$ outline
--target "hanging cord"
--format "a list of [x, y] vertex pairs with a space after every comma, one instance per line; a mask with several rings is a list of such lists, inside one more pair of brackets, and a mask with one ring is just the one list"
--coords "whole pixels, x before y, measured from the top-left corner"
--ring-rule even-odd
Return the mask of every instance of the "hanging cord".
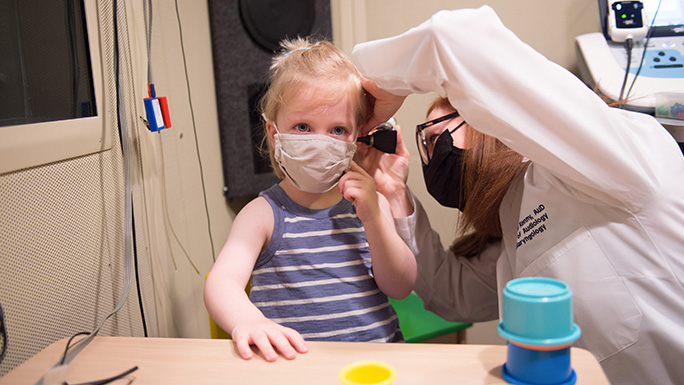
[[145, 27], [146, 27], [147, 60], [147, 76], [148, 84], [152, 83], [151, 56], [151, 50], [152, 28], [153, 16], [152, 5], [151, 0], [147, 0], [143, 5], [144, 9], [146, 23]]
[[[163, 214], [164, 220], [167, 225], [165, 228], [167, 235], [167, 242], [169, 238], [168, 229], [170, 229], [173, 236], [186, 257], [186, 258], [196, 273], [199, 275], [200, 273], [198, 269], [195, 265], [192, 259], [184, 247], [173, 227], [170, 218], [168, 207], [166, 189], [165, 165], [164, 156], [163, 145], [160, 144], [161, 151], [161, 168], [162, 190], [162, 204], [164, 208]], [[171, 255], [175, 270], [177, 270], [177, 266], [172, 251]], [[171, 246], [169, 241], [169, 248], [171, 251]], [[160, 138], [160, 142], [161, 144], [161, 136]]]
[[2, 340], [2, 345], [0, 349], [0, 365], [5, 358], [8, 346], [7, 334], [5, 318], [3, 309], [0, 303], [0, 337]]
[[[628, 77], [630, 69], [633, 47], [633, 39], [630, 37], [625, 40], [625, 47], [627, 54], [627, 64], [625, 70], [625, 76], [624, 76], [618, 100], [621, 101], [623, 100], [624, 91], [628, 81]], [[622, 108], [624, 107], [624, 103], [620, 103], [618, 107]]]
[[[75, 384], [70, 384], [64, 380], [63, 385], [103, 385], [114, 381], [124, 377], [138, 369], [138, 366], [134, 366], [126, 371], [114, 376], [105, 379], [97, 380], [90, 382]], [[68, 341], [61, 359], [60, 365], [64, 365], [65, 359], [70, 346], [73, 339], [80, 335], [86, 335], [90, 332], [81, 332], [72, 336]]]
[[179, 30], [181, 48], [184, 66], [189, 104], [193, 126], [197, 156], [200, 169], [201, 184], [204, 196], [204, 202], [207, 221], [208, 233], [212, 254], [212, 258], [215, 263], [216, 257], [212, 233], [211, 230], [211, 224], [207, 200], [206, 188], [204, 179], [204, 175], [197, 136], [197, 132], [190, 88], [186, 57], [183, 40], [183, 36], [178, 4], [178, 0], [175, 0], [175, 7]]
[[[146, 321], [142, 297], [142, 291], [140, 283], [139, 269], [136, 234], [135, 223], [136, 222], [132, 221], [132, 226], [131, 230], [133, 239], [132, 238], [133, 252], [133, 260], [135, 271], [135, 278], [137, 294], [138, 298], [138, 302], [141, 315], [141, 319], [144, 335], [144, 337], [148, 337]], [[132, 217], [135, 217], [133, 210], [132, 211]]]
[[[161, 158], [162, 198], [162, 205], [164, 209], [163, 213], [165, 225], [164, 227], [167, 237], [167, 242], [171, 238], [168, 232], [169, 228], [173, 236], [179, 246], [186, 257], [190, 264], [197, 274], [200, 274], [197, 268], [180, 240], [173, 227], [168, 212], [168, 204], [166, 192], [165, 171], [165, 166], [163, 142], [161, 140], [161, 129], [159, 132], [159, 138]], [[154, 97], [156, 93], [154, 90], [154, 84], [152, 80], [151, 52], [153, 12], [151, 0], [148, 0], [144, 3], [145, 9], [147, 52], [147, 72], [149, 92], [149, 97]], [[177, 270], [177, 266], [170, 243], [168, 243], [174, 270]]]
[[663, 0], [659, 0], [658, 5], [655, 12], [647, 33], [639, 66], [637, 70], [630, 86], [624, 99], [628, 99], [634, 85], [642, 69], [646, 54], [649, 42], [654, 30], [653, 27], [659, 11], [662, 1]]
[[[80, 332], [71, 337], [67, 344], [62, 359], [39, 380], [36, 385], [66, 384], [67, 366], [94, 338], [107, 320], [121, 309], [126, 301], [131, 284], [132, 258], [132, 204], [130, 162], [130, 147], [124, 100], [120, 90], [120, 68], [118, 22], [118, 7], [117, 0], [113, 0], [114, 39], [117, 105], [119, 132], [120, 130], [124, 169], [124, 247], [125, 253], [124, 284], [114, 311], [107, 315], [92, 332]], [[98, 380], [86, 384], [105, 384], [137, 370], [137, 365], [123, 373], [105, 380]], [[77, 335], [89, 335], [71, 347], [70, 343]]]

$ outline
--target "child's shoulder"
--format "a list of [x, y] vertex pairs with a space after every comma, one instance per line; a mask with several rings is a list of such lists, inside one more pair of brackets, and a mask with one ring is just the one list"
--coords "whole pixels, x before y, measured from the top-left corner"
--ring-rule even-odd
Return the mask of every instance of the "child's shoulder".
[[255, 198], [246, 204], [238, 213], [236, 217], [236, 220], [244, 218], [251, 221], [258, 222], [264, 222], [271, 225], [271, 228], [274, 221], [274, 209], [278, 207], [283, 206], [284, 202], [287, 198], [287, 196], [281, 187], [277, 183], [268, 189], [261, 192], [258, 197]]
[[248, 203], [238, 212], [234, 220], [231, 228], [231, 232], [236, 231], [243, 236], [248, 238], [259, 237], [269, 238], [275, 222], [273, 210], [267, 200], [263, 197], [259, 196]]
[[271, 206], [267, 199], [263, 196], [258, 196], [249, 202], [238, 212], [238, 216], [243, 215], [262, 215], [269, 212], [273, 212]]

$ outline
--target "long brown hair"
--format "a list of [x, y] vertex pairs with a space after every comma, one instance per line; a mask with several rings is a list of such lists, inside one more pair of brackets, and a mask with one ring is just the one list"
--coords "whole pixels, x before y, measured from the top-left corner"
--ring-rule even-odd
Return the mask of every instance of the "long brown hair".
[[[487, 245], [502, 238], [502, 232], [499, 214], [499, 208], [504, 196], [508, 190], [513, 179], [518, 171], [525, 167], [522, 156], [509, 148], [496, 138], [481, 133], [467, 125], [466, 133], [464, 170], [461, 174], [461, 184], [464, 188], [466, 198], [466, 204], [459, 219], [457, 237], [450, 248], [455, 254], [470, 257], [478, 256]], [[428, 110], [428, 114], [436, 108], [442, 108], [446, 110], [456, 111], [446, 98], [438, 97], [431, 105]]]

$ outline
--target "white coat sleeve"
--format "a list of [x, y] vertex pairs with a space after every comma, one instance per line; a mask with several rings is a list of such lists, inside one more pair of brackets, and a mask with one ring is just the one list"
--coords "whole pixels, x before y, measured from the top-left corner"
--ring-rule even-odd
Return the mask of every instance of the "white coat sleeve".
[[426, 212], [412, 194], [414, 212], [411, 216], [404, 218], [395, 218], [395, 223], [398, 233], [414, 254], [417, 260], [418, 272], [414, 290], [424, 302], [425, 308], [450, 321], [457, 322], [478, 322], [496, 319], [498, 315], [498, 304], [496, 274], [496, 264], [501, 252], [501, 242], [493, 244], [477, 258], [469, 258], [459, 257], [443, 248], [438, 234], [432, 230]]
[[400, 35], [357, 45], [352, 52], [353, 60], [363, 75], [375, 81], [381, 88], [398, 95], [433, 92], [446, 97], [472, 127], [481, 132], [496, 137], [517, 152], [549, 171], [551, 178], [558, 178], [570, 187], [611, 205], [618, 205], [635, 211], [654, 199], [665, 164], [654, 157], [652, 149], [661, 147], [664, 140], [673, 141], [665, 129], [650, 116], [608, 107], [598, 96], [571, 73], [550, 61], [524, 43], [505, 27], [489, 6], [479, 8], [439, 12], [426, 22]]

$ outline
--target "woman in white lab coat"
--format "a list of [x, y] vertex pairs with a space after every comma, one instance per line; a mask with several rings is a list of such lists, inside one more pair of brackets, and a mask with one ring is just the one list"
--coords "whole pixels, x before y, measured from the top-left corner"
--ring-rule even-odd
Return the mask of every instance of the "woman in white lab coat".
[[[379, 191], [389, 198], [400, 234], [413, 251], [419, 264], [415, 290], [429, 309], [452, 321], [484, 321], [499, 317], [502, 290], [506, 282], [516, 277], [539, 276], [556, 278], [568, 283], [573, 293], [574, 318], [583, 331], [575, 345], [589, 350], [596, 356], [613, 384], [684, 383], [684, 158], [673, 138], [653, 117], [610, 107], [569, 72], [544, 58], [506, 29], [490, 7], [477, 9], [440, 12], [421, 25], [395, 37], [364, 43], [354, 47], [353, 59], [364, 76], [371, 80], [366, 88], [375, 98], [375, 114], [369, 125], [389, 119], [409, 93], [435, 92], [449, 101], [465, 122], [465, 127], [498, 140], [518, 154], [521, 166], [508, 171], [509, 187], [503, 191], [499, 209], [500, 227], [474, 228], [485, 232], [474, 256], [465, 257], [443, 249], [424, 212], [405, 186], [408, 165], [404, 156], [383, 155], [383, 162], [371, 164], [378, 154], [367, 158], [366, 167], [373, 169]], [[468, 195], [470, 179], [466, 179], [464, 190], [466, 218], [470, 207], [486, 206], [481, 195]], [[478, 175], [467, 149], [464, 156], [466, 176]], [[465, 135], [463, 148], [475, 150], [469, 142], [470, 135]]]

